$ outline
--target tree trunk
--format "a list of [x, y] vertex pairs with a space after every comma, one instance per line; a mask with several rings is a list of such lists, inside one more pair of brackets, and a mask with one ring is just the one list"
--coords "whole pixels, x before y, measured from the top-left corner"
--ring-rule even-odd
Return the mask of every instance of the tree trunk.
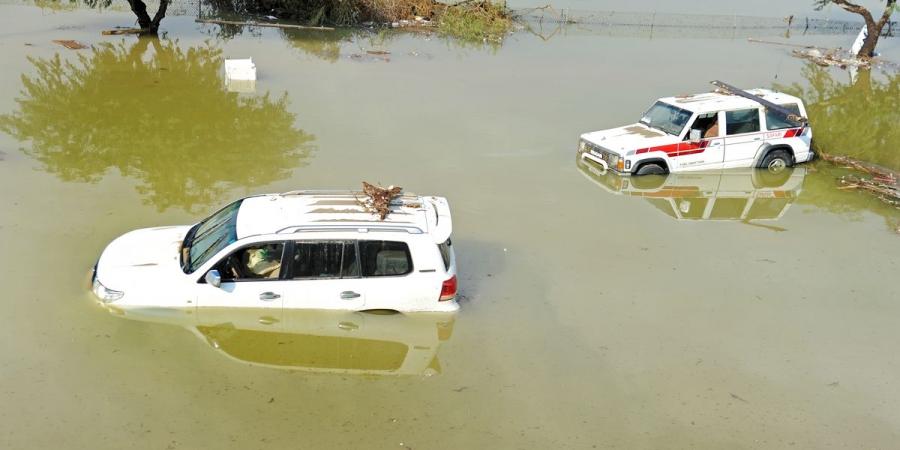
[[127, 0], [133, 12], [137, 17], [138, 23], [140, 28], [145, 29], [150, 29], [151, 19], [147, 11], [146, 4], [141, 0]]
[[170, 0], [160, 0], [160, 4], [156, 13], [152, 19], [149, 15], [146, 4], [141, 0], [128, 0], [131, 9], [137, 17], [139, 28], [146, 30], [145, 33], [153, 35], [157, 34], [161, 21], [165, 16]]
[[151, 33], [156, 34], [158, 31], [159, 26], [161, 21], [165, 16], [169, 0], [160, 0], [160, 4], [158, 9], [153, 19], [152, 20], [149, 28]]
[[867, 31], [867, 35], [860, 50], [855, 57], [862, 59], [868, 59], [874, 55], [874, 51], [884, 27], [888, 22], [892, 13], [897, 0], [887, 0], [884, 11], [880, 19], [876, 22], [869, 10], [859, 5], [852, 3], [848, 0], [830, 0], [834, 3], [838, 5], [844, 10], [861, 15], [865, 21]]
[[863, 44], [856, 56], [858, 58], [869, 58], [874, 55], [874, 51], [879, 39], [883, 25], [883, 23], [877, 23], [871, 20], [866, 20], [867, 35], [863, 42]]

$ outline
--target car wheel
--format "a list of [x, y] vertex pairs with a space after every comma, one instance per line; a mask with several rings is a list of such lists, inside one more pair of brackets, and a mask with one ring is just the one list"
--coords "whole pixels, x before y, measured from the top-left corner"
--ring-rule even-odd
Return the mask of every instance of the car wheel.
[[783, 168], [776, 170], [772, 170], [765, 168], [756, 170], [752, 179], [754, 187], [759, 188], [777, 188], [782, 186], [790, 179], [793, 168]]
[[635, 175], [639, 176], [648, 175], [665, 175], [666, 171], [664, 167], [656, 163], [648, 163], [639, 167], [635, 174]]
[[792, 155], [788, 152], [784, 150], [775, 150], [768, 153], [763, 159], [760, 166], [765, 170], [772, 174], [777, 174], [782, 172], [793, 165], [794, 161]]

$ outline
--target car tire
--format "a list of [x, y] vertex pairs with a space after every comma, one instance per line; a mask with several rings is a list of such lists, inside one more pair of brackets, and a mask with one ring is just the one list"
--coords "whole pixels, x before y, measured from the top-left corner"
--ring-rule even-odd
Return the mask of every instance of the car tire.
[[790, 179], [793, 169], [791, 168], [785, 168], [775, 171], [765, 168], [755, 170], [752, 180], [755, 188], [776, 188], [781, 187]]
[[646, 163], [648, 164], [641, 165], [634, 174], [638, 176], [651, 175], [665, 175], [667, 172], [665, 168], [661, 165], [657, 163]]
[[778, 149], [780, 150], [773, 150], [766, 154], [760, 164], [760, 168], [766, 170], [773, 175], [784, 171], [788, 168], [793, 166], [794, 162], [793, 157], [789, 151]]

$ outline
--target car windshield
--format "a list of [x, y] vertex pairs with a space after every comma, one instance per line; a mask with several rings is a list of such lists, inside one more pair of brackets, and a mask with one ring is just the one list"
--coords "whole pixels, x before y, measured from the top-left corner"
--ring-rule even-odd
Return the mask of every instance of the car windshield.
[[673, 135], [679, 135], [690, 118], [692, 114], [690, 112], [662, 102], [656, 102], [644, 115], [641, 119], [640, 122], [650, 127], [658, 129]]
[[191, 273], [221, 250], [237, 240], [236, 231], [236, 224], [238, 211], [243, 200], [239, 200], [225, 207], [193, 227], [188, 233], [183, 244], [181, 257], [183, 270], [187, 273]]

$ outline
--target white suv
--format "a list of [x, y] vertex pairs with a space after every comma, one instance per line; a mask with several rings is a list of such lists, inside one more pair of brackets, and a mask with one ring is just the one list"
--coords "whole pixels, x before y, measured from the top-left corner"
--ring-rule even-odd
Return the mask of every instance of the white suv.
[[810, 148], [812, 131], [807, 122], [804, 105], [799, 98], [782, 93], [761, 89], [743, 91], [716, 80], [720, 89], [714, 92], [692, 95], [660, 98], [644, 115], [638, 123], [622, 127], [582, 134], [579, 144], [579, 157], [622, 175], [643, 175], [742, 167], [757, 167], [776, 172], [797, 163], [811, 160], [815, 156]]
[[392, 200], [388, 216], [382, 220], [362, 205], [363, 194], [350, 191], [295, 191], [286, 193], [251, 196], [232, 203], [196, 225], [142, 229], [122, 235], [107, 246], [94, 269], [93, 290], [101, 302], [123, 309], [141, 307], [248, 307], [259, 308], [424, 311], [457, 311], [456, 261], [450, 239], [452, 224], [447, 199], [404, 194]]

